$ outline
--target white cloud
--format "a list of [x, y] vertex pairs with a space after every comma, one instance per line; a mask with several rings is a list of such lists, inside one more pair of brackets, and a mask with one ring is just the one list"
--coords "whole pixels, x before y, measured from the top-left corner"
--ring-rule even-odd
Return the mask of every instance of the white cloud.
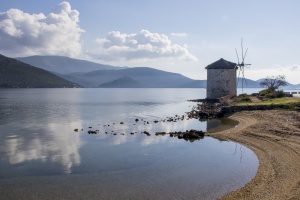
[[110, 61], [111, 60], [144, 60], [160, 58], [177, 58], [183, 60], [197, 61], [197, 58], [189, 52], [186, 46], [182, 46], [177, 44], [172, 44], [171, 40], [167, 36], [163, 34], [153, 33], [147, 30], [142, 30], [138, 33], [127, 34], [125, 33], [120, 33], [119, 31], [115, 31], [109, 32], [106, 38], [97, 38], [96, 42], [101, 46], [101, 51], [100, 55], [101, 59]]
[[189, 35], [186, 33], [177, 32], [175, 33], [171, 33], [172, 36], [182, 37], [186, 37]]
[[290, 71], [300, 71], [300, 65], [295, 64], [291, 66], [289, 68]]
[[[81, 161], [79, 150], [83, 143], [80, 138], [80, 134], [75, 134], [71, 130], [75, 127], [82, 127], [80, 123], [74, 123], [69, 124], [69, 126], [53, 124], [48, 124], [47, 130], [49, 130], [51, 134], [43, 135], [38, 132], [34, 134], [35, 137], [24, 138], [16, 135], [4, 141], [2, 145], [3, 147], [0, 152], [5, 154], [10, 164], [18, 164], [29, 161], [34, 161], [38, 160], [44, 162], [48, 160], [56, 163], [60, 163], [63, 171], [67, 174], [72, 173], [72, 166], [80, 165]], [[45, 132], [42, 129], [41, 132]], [[60, 134], [63, 132], [65, 134]]]
[[0, 53], [22, 56], [35, 55], [37, 54], [42, 55], [59, 55], [74, 56], [81, 53], [80, 34], [85, 31], [78, 26], [79, 18], [79, 12], [76, 10], [72, 10], [70, 4], [67, 2], [61, 2], [47, 17], [43, 13], [37, 14], [29, 14], [17, 9], [9, 9], [8, 11], [0, 13]]

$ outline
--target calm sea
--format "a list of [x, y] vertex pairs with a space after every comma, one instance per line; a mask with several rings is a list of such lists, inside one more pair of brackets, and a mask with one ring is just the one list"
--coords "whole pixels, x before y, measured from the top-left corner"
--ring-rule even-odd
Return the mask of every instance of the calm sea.
[[[155, 132], [183, 131], [193, 129], [206, 131], [210, 124], [221, 124], [218, 120], [203, 122], [193, 119], [188, 119], [186, 115], [196, 104], [186, 100], [205, 98], [205, 89], [0, 89], [0, 190], [2, 198], [23, 199], [197, 199], [215, 199], [246, 184], [255, 176], [258, 166], [258, 160], [255, 154], [245, 146], [229, 141], [221, 141], [208, 137], [192, 142], [166, 136], [155, 136]], [[184, 116], [184, 120], [179, 120], [171, 122], [162, 121], [176, 116]], [[88, 134], [88, 130], [98, 130], [98, 134]], [[243, 92], [257, 92], [245, 88]], [[143, 134], [144, 131], [150, 132], [150, 136]]]

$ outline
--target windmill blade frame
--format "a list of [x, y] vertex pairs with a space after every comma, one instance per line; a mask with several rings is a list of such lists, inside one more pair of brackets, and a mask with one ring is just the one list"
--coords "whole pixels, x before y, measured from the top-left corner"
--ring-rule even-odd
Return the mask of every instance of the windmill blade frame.
[[238, 63], [235, 68], [240, 68], [238, 69], [239, 71], [238, 75], [237, 88], [239, 84], [240, 75], [242, 75], [242, 92], [244, 87], [244, 81], [247, 86], [247, 82], [245, 78], [245, 67], [250, 65], [252, 64], [245, 64], [244, 61], [248, 51], [248, 47], [246, 50], [244, 55], [243, 42], [243, 38], [241, 38], [241, 49], [242, 53], [241, 55], [242, 61], [240, 64], [238, 53], [236, 47], [235, 50], [238, 61]]
[[246, 56], [248, 49], [247, 47], [244, 57], [243, 55], [243, 62], [244, 64], [244, 60]]
[[237, 66], [240, 64], [239, 62], [239, 58], [236, 47], [235, 49], [238, 61], [238, 65]]
[[[242, 58], [244, 54], [243, 53], [243, 38], [241, 38], [241, 44], [242, 54]], [[244, 61], [244, 59], [242, 62], [243, 65]]]

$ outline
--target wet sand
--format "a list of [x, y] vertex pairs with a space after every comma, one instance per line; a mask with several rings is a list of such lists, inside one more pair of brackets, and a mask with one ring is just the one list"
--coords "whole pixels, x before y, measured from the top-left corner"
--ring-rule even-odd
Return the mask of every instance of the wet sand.
[[234, 128], [216, 133], [210, 133], [210, 135], [216, 138], [230, 140], [238, 142], [246, 146], [255, 152], [259, 159], [259, 169], [254, 179], [240, 189], [230, 193], [221, 199], [274, 199], [278, 200], [287, 199], [300, 200], [300, 113], [295, 111], [289, 111], [269, 110], [267, 111], [246, 111], [235, 113], [229, 118], [237, 120], [241, 123], [235, 128]]

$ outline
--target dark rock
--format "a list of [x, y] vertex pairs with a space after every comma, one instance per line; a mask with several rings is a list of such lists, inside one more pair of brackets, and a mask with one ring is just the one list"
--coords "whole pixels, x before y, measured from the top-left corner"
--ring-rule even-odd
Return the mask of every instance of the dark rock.
[[166, 135], [168, 133], [164, 132], [156, 132], [155, 134], [156, 136], [161, 135]]
[[152, 135], [148, 132], [146, 131], [142, 132], [148, 136]]
[[89, 130], [88, 133], [89, 134], [97, 134], [97, 131], [93, 130]]
[[178, 134], [178, 139], [181, 139], [185, 136], [183, 134]]

